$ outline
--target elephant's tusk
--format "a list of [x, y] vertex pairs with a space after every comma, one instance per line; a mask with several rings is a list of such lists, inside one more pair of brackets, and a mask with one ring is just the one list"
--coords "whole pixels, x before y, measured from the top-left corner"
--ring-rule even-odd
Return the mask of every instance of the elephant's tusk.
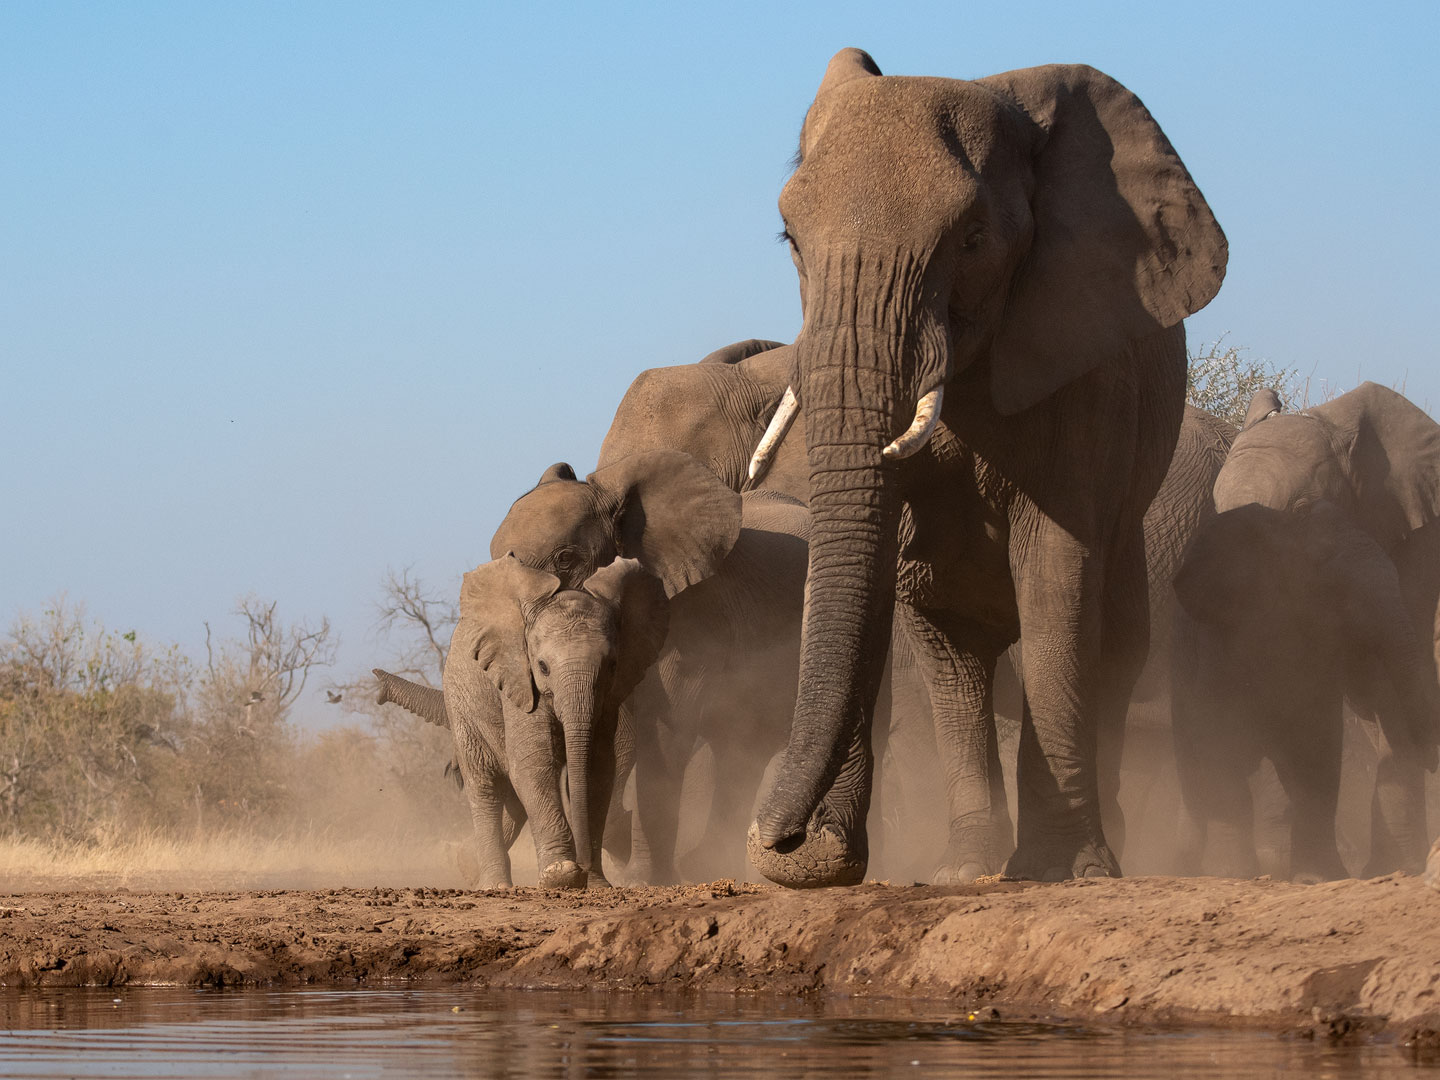
[[775, 452], [793, 423], [799, 408], [798, 399], [792, 387], [787, 386], [785, 393], [750, 461], [747, 478], [753, 483], [769, 468]]
[[882, 456], [888, 460], [898, 460], [910, 457], [925, 446], [932, 434], [943, 403], [943, 386], [936, 388], [925, 395], [918, 401], [913, 420], [908, 430], [883, 449]]

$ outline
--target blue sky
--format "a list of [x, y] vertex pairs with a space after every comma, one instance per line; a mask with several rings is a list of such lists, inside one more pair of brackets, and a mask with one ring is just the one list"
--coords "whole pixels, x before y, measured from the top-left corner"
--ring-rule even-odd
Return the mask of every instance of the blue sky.
[[220, 629], [243, 592], [277, 599], [288, 618], [330, 616], [342, 634], [341, 676], [377, 660], [373, 606], [385, 568], [408, 566], [445, 591], [480, 560], [505, 507], [557, 459], [588, 472], [622, 391], [641, 368], [688, 361], [740, 337], [793, 337], [799, 302], [775, 207], [804, 111], [834, 50], [860, 45], [890, 74], [973, 76], [1054, 61], [1093, 63], [1140, 94], [1179, 149], [1231, 239], [1230, 273], [1218, 298], [1189, 324], [1192, 343], [1224, 334], [1258, 356], [1348, 388], [1360, 377], [1404, 386], [1417, 402], [1440, 405], [1440, 375], [1430, 318], [1436, 286], [1440, 7], [1434, 4], [903, 4], [618, 5], [8, 3], [0, 5], [0, 547], [0, 621], [66, 590], [109, 626], [199, 651], [206, 618]]

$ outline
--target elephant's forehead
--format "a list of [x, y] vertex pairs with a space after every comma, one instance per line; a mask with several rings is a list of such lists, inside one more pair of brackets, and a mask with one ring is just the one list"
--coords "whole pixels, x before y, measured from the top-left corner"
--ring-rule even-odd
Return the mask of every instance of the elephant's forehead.
[[557, 593], [536, 610], [533, 621], [535, 632], [553, 638], [577, 638], [589, 636], [608, 636], [614, 625], [614, 614], [609, 606], [599, 599], [580, 590], [565, 590]]
[[808, 117], [803, 135], [801, 162], [782, 194], [781, 208], [787, 219], [804, 218], [807, 208], [843, 206], [849, 213], [876, 216], [879, 220], [857, 222], [863, 228], [892, 229], [903, 221], [925, 217], [929, 208], [964, 206], [981, 191], [978, 179], [997, 144], [999, 103], [992, 93], [971, 84], [943, 79], [885, 77], [853, 80], [818, 97]]
[[1239, 451], [1254, 449], [1278, 449], [1289, 453], [1328, 458], [1331, 452], [1329, 435], [1314, 417], [1301, 414], [1282, 414], [1260, 422], [1243, 432], [1236, 438], [1233, 449]]
[[1250, 503], [1282, 509], [1292, 509], [1301, 501], [1322, 498], [1337, 499], [1345, 481], [1328, 434], [1314, 418], [1298, 415], [1284, 415], [1265, 420], [1238, 436], [1216, 481], [1214, 492], [1216, 508], [1222, 511]]
[[492, 557], [501, 557], [512, 551], [520, 561], [530, 564], [527, 556], [550, 552], [602, 528], [595, 499], [587, 484], [581, 482], [557, 481], [533, 489], [514, 504], [499, 528], [492, 543]]

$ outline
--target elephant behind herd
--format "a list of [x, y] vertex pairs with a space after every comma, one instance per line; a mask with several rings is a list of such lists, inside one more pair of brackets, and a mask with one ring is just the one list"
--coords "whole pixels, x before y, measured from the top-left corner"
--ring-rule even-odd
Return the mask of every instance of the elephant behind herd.
[[[1273, 762], [1292, 805], [1294, 871], [1304, 877], [1344, 873], [1333, 839], [1342, 698], [1373, 722], [1379, 754], [1370, 868], [1414, 867], [1425, 842], [1422, 771], [1435, 763], [1437, 554], [1427, 528], [1440, 506], [1440, 428], [1402, 398], [1371, 385], [1296, 417], [1259, 398], [1242, 433], [1185, 405], [1184, 317], [1208, 303], [1225, 273], [1227, 243], [1184, 165], [1142, 103], [1094, 69], [1051, 65], [973, 81], [885, 77], [865, 52], [837, 53], [808, 113], [780, 209], [800, 283], [804, 325], [794, 344], [742, 341], [693, 364], [644, 371], [623, 398], [589, 479], [554, 465], [499, 523], [487, 564], [469, 574], [440, 692], [380, 674], [383, 695], [451, 728], [475, 819], [485, 884], [509, 884], [508, 846], [528, 818], [544, 885], [604, 881], [601, 848], [628, 855], [631, 879], [674, 881], [681, 777], [703, 743], [716, 763], [704, 849], [710, 867], [802, 887], [858, 882], [868, 870], [874, 777], [893, 728], [892, 797], [908, 819], [945, 817], [946, 843], [930, 862], [938, 880], [1116, 875], [1126, 834], [1123, 778], [1176, 768], [1189, 816], [1161, 835], [1187, 867], [1250, 870], [1255, 857], [1247, 783], [1261, 756]], [[1013, 714], [1015, 778], [1003, 757], [996, 706]], [[633, 761], [636, 814], [627, 822], [617, 796]], [[909, 765], [902, 748], [929, 745], [931, 761]]]

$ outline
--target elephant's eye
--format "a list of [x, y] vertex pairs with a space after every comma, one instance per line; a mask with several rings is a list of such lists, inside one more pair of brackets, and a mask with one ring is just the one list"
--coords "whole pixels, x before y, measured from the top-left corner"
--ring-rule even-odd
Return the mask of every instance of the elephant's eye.
[[965, 250], [974, 250], [984, 241], [986, 230], [984, 224], [976, 222], [966, 228], [962, 244]]
[[541, 675], [548, 677], [550, 673], [549, 665], [542, 659], [536, 664]]

